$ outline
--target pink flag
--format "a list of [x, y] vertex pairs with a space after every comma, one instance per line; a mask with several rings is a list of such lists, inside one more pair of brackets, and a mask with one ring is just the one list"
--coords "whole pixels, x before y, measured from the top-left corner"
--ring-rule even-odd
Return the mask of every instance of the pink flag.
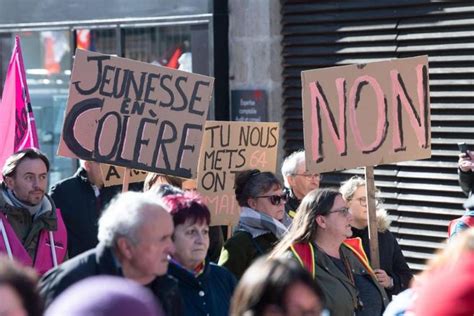
[[5, 161], [9, 156], [15, 152], [23, 149], [32, 147], [39, 148], [35, 122], [30, 102], [30, 98], [27, 85], [26, 78], [19, 37], [17, 36], [15, 40], [15, 44], [6, 77], [2, 98], [0, 105], [0, 170], [2, 169]]

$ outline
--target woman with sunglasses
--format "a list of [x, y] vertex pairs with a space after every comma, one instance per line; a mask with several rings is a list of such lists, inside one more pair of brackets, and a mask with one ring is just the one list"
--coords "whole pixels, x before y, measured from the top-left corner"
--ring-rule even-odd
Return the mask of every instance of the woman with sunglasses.
[[[380, 269], [375, 269], [374, 272], [379, 282], [385, 289], [390, 299], [395, 295], [408, 288], [408, 287], [413, 276], [402, 253], [401, 249], [392, 233], [389, 230], [390, 222], [384, 209], [377, 208], [377, 222], [380, 265]], [[367, 201], [366, 196], [366, 184], [364, 179], [356, 176], [351, 178], [341, 186], [340, 191], [344, 199], [347, 203], [353, 217], [352, 226], [353, 237], [357, 237], [361, 238], [363, 247], [370, 261], [370, 247], [368, 233]], [[378, 207], [378, 202], [376, 199], [376, 204]]]
[[233, 235], [225, 244], [219, 260], [219, 264], [227, 268], [239, 279], [245, 271], [256, 258], [270, 251], [275, 243], [281, 238], [286, 231], [286, 227], [282, 222], [287, 216], [285, 210], [286, 195], [283, 194], [283, 186], [273, 173], [269, 172], [261, 172], [256, 169], [241, 172], [235, 176], [235, 195], [241, 209], [239, 222], [234, 231]]
[[295, 259], [310, 272], [322, 290], [326, 299], [326, 306], [330, 311], [332, 315], [363, 315], [372, 316], [381, 315], [388, 301], [385, 291], [379, 284], [366, 258], [362, 248], [357, 248], [346, 239], [352, 235], [351, 226], [352, 217], [347, 206], [340, 193], [333, 189], [312, 190], [302, 201], [291, 226], [288, 232], [272, 252], [271, 257], [289, 256]]

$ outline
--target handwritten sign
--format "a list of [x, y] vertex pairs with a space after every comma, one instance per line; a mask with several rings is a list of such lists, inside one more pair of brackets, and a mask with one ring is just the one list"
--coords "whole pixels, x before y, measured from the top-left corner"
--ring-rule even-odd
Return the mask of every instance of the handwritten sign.
[[233, 122], [210, 121], [206, 122], [198, 169], [197, 188], [202, 195], [205, 202], [211, 211], [211, 225], [233, 225], [238, 222], [240, 211], [234, 192], [234, 185], [235, 173], [248, 169], [258, 169], [262, 171], [268, 171], [275, 172], [277, 159], [277, 152], [279, 136], [279, 127], [277, 123]]
[[428, 71], [428, 61], [427, 56], [416, 57], [359, 65], [344, 66], [306, 71], [302, 71], [304, 133], [307, 171], [324, 172], [417, 159], [429, 158], [431, 154], [430, 117]]
[[195, 177], [203, 131], [213, 88], [213, 78], [149, 64], [78, 49], [76, 53], [70, 87], [69, 96], [58, 154], [69, 157], [73, 157], [137, 169], [189, 178]]
[[[101, 172], [105, 187], [116, 185], [122, 185], [124, 180], [124, 168], [106, 164], [100, 164]], [[128, 182], [131, 183], [141, 182], [145, 180], [147, 173], [146, 171], [137, 170], [133, 169], [126, 169], [129, 173], [129, 177]]]

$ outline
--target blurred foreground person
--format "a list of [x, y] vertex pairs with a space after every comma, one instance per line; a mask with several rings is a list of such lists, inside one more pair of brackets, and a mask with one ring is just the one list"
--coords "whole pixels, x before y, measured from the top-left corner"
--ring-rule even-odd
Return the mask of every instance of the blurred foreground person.
[[11, 259], [15, 259], [26, 266], [32, 266], [39, 274], [43, 274], [64, 261], [67, 250], [67, 235], [65, 226], [60, 212], [56, 207], [52, 199], [46, 194], [49, 165], [47, 157], [37, 149], [25, 149], [14, 154], [7, 159], [2, 171], [3, 179], [0, 190], [0, 253], [6, 253]]
[[[394, 236], [389, 230], [390, 223], [386, 211], [381, 209], [377, 208], [377, 224], [380, 262], [380, 269], [375, 269], [374, 272], [379, 282], [385, 289], [389, 298], [408, 288], [413, 277], [410, 269]], [[340, 191], [350, 210], [353, 218], [351, 225], [353, 234], [352, 237], [357, 237], [361, 238], [364, 250], [370, 262], [371, 257], [368, 228], [368, 213], [366, 193], [366, 185], [365, 180], [356, 176], [351, 178], [341, 186]], [[378, 207], [378, 201], [376, 203]]]
[[19, 262], [13, 261], [5, 256], [0, 256], [0, 316], [41, 316], [43, 313], [43, 306], [42, 301], [37, 290], [37, 276], [34, 270], [30, 268], [21, 266]]
[[170, 263], [168, 273], [177, 279], [184, 305], [184, 315], [188, 316], [199, 315], [228, 315], [230, 302], [236, 283], [235, 277], [226, 269], [206, 260], [206, 255], [209, 245], [209, 233], [210, 213], [207, 207], [196, 194], [190, 193], [170, 195], [164, 198], [164, 202], [168, 205], [170, 214], [172, 215], [175, 228], [173, 236], [175, 250]]
[[144, 316], [165, 316], [152, 293], [147, 289], [133, 281], [118, 277], [110, 276], [95, 276], [83, 280], [73, 285], [60, 295], [46, 311], [45, 316], [108, 316], [106, 315], [121, 316], [137, 315]]
[[281, 258], [277, 259], [272, 259], [260, 258], [248, 268], [242, 277], [237, 287], [232, 300], [230, 316], [283, 316], [287, 315], [298, 316], [320, 316], [323, 309], [324, 301], [322, 292], [318, 285], [314, 282], [310, 274], [293, 260]]
[[235, 228], [233, 235], [225, 244], [218, 264], [228, 268], [238, 279], [256, 258], [269, 252], [287, 230], [285, 225], [282, 222], [286, 215], [284, 207], [286, 200], [286, 196], [283, 192], [283, 188], [280, 182], [272, 172], [263, 172], [256, 169], [244, 171], [236, 175], [235, 182], [235, 195], [241, 209], [239, 222]]
[[407, 315], [405, 316], [423, 316], [427, 315], [434, 316], [442, 316], [446, 315], [455, 316], [470, 316], [474, 315], [474, 227], [462, 232], [454, 239], [442, 250], [430, 260], [426, 268], [414, 281], [411, 287], [396, 297], [388, 307], [383, 316]]
[[326, 300], [326, 305], [332, 315], [361, 315], [372, 316], [381, 315], [388, 301], [386, 293], [377, 280], [376, 276], [369, 264], [362, 247], [352, 243], [350, 245], [346, 239], [352, 235], [351, 225], [352, 217], [347, 206], [340, 193], [333, 189], [318, 189], [310, 192], [303, 200], [288, 232], [271, 254], [272, 257], [291, 256], [309, 271], [322, 289]]
[[99, 221], [98, 246], [66, 262], [57, 268], [51, 271], [41, 279], [41, 293], [45, 299], [47, 305], [68, 287], [77, 282], [87, 277], [106, 274], [124, 277], [135, 281], [149, 288], [161, 302], [167, 315], [180, 315], [181, 301], [176, 282], [173, 278], [166, 275], [168, 264], [168, 256], [174, 252], [174, 246], [171, 238], [173, 231], [173, 222], [164, 205], [151, 194], [132, 192], [121, 193], [107, 208]]

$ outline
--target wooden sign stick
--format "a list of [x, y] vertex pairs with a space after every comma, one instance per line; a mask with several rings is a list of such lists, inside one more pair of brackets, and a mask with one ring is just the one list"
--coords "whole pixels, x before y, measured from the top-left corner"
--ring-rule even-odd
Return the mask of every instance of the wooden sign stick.
[[122, 188], [122, 193], [128, 191], [130, 176], [130, 169], [126, 167], [124, 167], [124, 174]]
[[380, 263], [378, 243], [377, 224], [376, 212], [375, 197], [375, 191], [374, 170], [372, 166], [365, 167], [366, 193], [368, 213], [368, 223], [369, 237], [371, 265], [373, 269], [380, 269]]

